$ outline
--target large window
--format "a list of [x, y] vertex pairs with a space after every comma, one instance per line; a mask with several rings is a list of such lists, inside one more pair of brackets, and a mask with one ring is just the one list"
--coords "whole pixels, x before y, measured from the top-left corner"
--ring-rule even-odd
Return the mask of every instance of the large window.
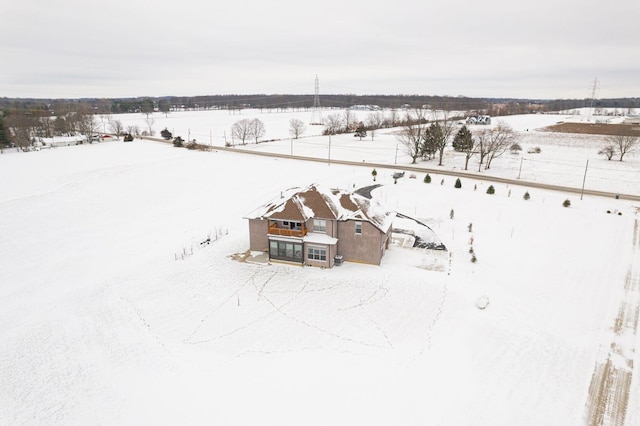
[[270, 240], [270, 258], [289, 261], [302, 262], [303, 258], [303, 248], [302, 243], [289, 242], [285, 241], [280, 241]]
[[318, 219], [314, 219], [313, 222], [313, 228], [314, 232], [319, 232], [326, 233], [326, 220]]
[[326, 261], [327, 257], [327, 252], [326, 247], [318, 246], [309, 246], [308, 249], [308, 259], [313, 260], [317, 260]]
[[356, 221], [355, 224], [355, 234], [362, 234], [362, 222], [358, 221]]

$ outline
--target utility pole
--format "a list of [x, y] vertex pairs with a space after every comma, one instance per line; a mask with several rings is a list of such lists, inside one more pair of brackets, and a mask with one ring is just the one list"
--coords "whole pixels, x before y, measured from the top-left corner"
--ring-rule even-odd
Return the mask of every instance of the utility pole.
[[584, 199], [583, 198], [584, 190], [586, 179], [589, 160], [587, 160], [586, 163], [582, 186], [580, 200]]
[[521, 157], [521, 159], [518, 175], [517, 179], [520, 179], [521, 177], [521, 172], [522, 168], [523, 160], [524, 157]]

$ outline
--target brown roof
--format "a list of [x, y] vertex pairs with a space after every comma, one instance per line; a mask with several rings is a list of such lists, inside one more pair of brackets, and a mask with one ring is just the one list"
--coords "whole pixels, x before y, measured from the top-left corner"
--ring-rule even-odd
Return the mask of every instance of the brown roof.
[[395, 215], [395, 212], [390, 211], [383, 207], [377, 202], [344, 190], [332, 189], [326, 189], [314, 184], [306, 188], [292, 188], [282, 193], [280, 197], [273, 200], [253, 211], [245, 218], [250, 219], [273, 219], [284, 220], [305, 221], [312, 218], [347, 220], [358, 220], [370, 222], [384, 233], [388, 230]]

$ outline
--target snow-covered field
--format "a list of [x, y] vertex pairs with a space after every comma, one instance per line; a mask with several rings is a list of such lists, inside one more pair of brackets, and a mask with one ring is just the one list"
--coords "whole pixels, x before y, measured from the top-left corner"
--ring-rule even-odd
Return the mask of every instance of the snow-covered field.
[[[586, 189], [640, 195], [640, 148], [633, 154], [628, 154], [623, 161], [609, 161], [597, 153], [606, 141], [606, 136], [544, 132], [537, 129], [563, 121], [595, 120], [586, 109], [559, 114], [533, 114], [502, 117], [494, 117], [492, 126], [503, 120], [520, 134], [521, 153], [516, 154], [507, 152], [493, 162], [490, 170], [481, 170], [481, 174], [571, 187], [579, 189], [584, 185]], [[361, 140], [352, 134], [334, 135], [329, 143], [329, 136], [321, 136], [323, 126], [308, 126], [300, 139], [291, 141], [289, 130], [289, 120], [294, 117], [308, 123], [312, 112], [303, 111], [271, 112], [247, 109], [233, 113], [224, 110], [179, 112], [167, 114], [155, 113], [152, 117], [154, 121], [152, 130], [157, 134], [165, 127], [176, 136], [214, 146], [224, 146], [225, 142], [232, 143], [231, 127], [237, 120], [257, 118], [264, 122], [266, 130], [263, 140], [276, 140], [270, 142], [246, 145], [241, 148], [275, 153], [390, 164], [402, 168], [412, 163], [397, 140], [398, 128], [377, 130], [373, 135]], [[442, 168], [464, 174], [464, 155], [456, 152], [449, 146], [446, 150]], [[125, 127], [136, 125], [142, 131], [148, 128], [144, 114], [124, 114], [111, 117], [121, 121]], [[438, 168], [436, 160], [418, 162], [417, 167]], [[352, 115], [360, 120], [366, 121], [369, 111], [351, 111]], [[478, 160], [476, 155], [470, 162], [468, 172], [478, 172]], [[324, 118], [331, 114], [342, 115], [342, 110], [326, 110], [322, 112]], [[620, 122], [623, 117], [606, 117], [612, 122]], [[387, 110], [379, 112], [388, 118], [392, 112]], [[536, 147], [540, 148], [541, 153], [528, 153]], [[480, 130], [484, 126], [471, 126], [471, 130]], [[404, 112], [398, 111], [400, 117]]]
[[[497, 184], [495, 196], [486, 194], [487, 183], [462, 177], [463, 188], [453, 189], [454, 178], [434, 175], [432, 184], [404, 177], [394, 186], [390, 170], [380, 170], [373, 197], [432, 226], [450, 250], [450, 255], [391, 246], [380, 267], [348, 263], [330, 270], [237, 262], [229, 257], [248, 249], [248, 226], [243, 216], [287, 187], [315, 182], [334, 187], [356, 188], [372, 184], [370, 168], [259, 157], [230, 152], [195, 152], [149, 141], [106, 143], [0, 156], [0, 293], [0, 424], [52, 425], [123, 424], [315, 425], [583, 425], [594, 398], [589, 392], [597, 366], [610, 359], [618, 370], [632, 372], [625, 425], [640, 425], [639, 333], [621, 312], [640, 306], [640, 240], [638, 202], [569, 194]], [[396, 142], [381, 133], [363, 149], [352, 150], [353, 136], [336, 137], [330, 150], [335, 157], [383, 156], [392, 162]], [[623, 192], [633, 187], [614, 178], [616, 190]], [[535, 139], [548, 156], [557, 149]], [[211, 245], [199, 245], [209, 236], [219, 236]], [[476, 306], [481, 299], [490, 303], [483, 311]], [[569, 209], [560, 205], [567, 197], [572, 201]], [[472, 245], [478, 262], [470, 262]]]

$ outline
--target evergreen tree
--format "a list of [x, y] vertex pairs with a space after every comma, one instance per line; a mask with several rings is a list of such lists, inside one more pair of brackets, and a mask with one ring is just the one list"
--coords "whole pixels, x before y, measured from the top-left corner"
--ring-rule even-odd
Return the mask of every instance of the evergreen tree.
[[570, 207], [571, 203], [569, 199], [566, 199], [563, 203], [562, 205], [565, 207]]
[[431, 183], [431, 178], [429, 174], [427, 173], [423, 181], [425, 182], [423, 183]]
[[162, 137], [166, 140], [168, 140], [172, 138], [172, 133], [166, 128], [160, 132], [160, 133]]
[[530, 194], [528, 192], [529, 191], [525, 192], [525, 193], [523, 197], [524, 200], [529, 200], [530, 198]]
[[455, 151], [460, 152], [464, 152], [468, 149], [473, 145], [471, 133], [464, 124], [460, 129], [455, 136], [453, 140], [452, 145]]
[[459, 178], [457, 178], [454, 186], [456, 188], [460, 188], [462, 187], [461, 182]]
[[452, 145], [455, 151], [465, 153], [465, 170], [469, 169], [468, 168], [468, 164], [469, 160], [474, 153], [475, 145], [471, 132], [467, 128], [464, 124], [461, 129], [458, 131], [453, 140]]
[[493, 185], [490, 185], [487, 190], [486, 193], [489, 194], [494, 194], [495, 192], [495, 187], [494, 189]]

